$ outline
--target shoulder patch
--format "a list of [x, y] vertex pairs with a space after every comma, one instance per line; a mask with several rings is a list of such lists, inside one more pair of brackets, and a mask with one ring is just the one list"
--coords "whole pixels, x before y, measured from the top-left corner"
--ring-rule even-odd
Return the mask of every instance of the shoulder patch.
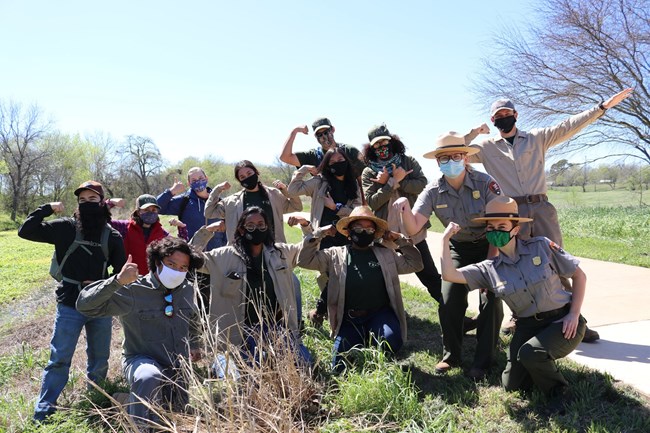
[[554, 242], [549, 240], [549, 246], [551, 249], [556, 251], [560, 253], [565, 253], [565, 252], [559, 245]]
[[496, 181], [493, 180], [489, 182], [488, 186], [489, 190], [496, 194], [497, 195], [501, 195], [501, 191], [500, 187]]

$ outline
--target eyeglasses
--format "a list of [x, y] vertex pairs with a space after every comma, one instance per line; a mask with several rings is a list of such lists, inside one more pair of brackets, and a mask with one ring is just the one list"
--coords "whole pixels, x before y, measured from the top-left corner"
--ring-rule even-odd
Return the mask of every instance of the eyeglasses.
[[164, 299], [166, 303], [166, 305], [164, 309], [164, 314], [168, 317], [172, 317], [174, 313], [174, 311], [172, 303], [173, 298], [172, 297], [172, 291], [168, 289], [165, 293]]
[[261, 231], [262, 232], [266, 231], [268, 227], [266, 226], [268, 225], [264, 224], [257, 225], [253, 223], [248, 223], [250, 224], [245, 224], [244, 227], [246, 231], [251, 232], [255, 231], [257, 229]]
[[437, 159], [441, 164], [445, 164], [452, 160], [455, 162], [459, 162], [460, 161], [464, 158], [465, 154], [463, 153], [457, 153], [450, 155], [446, 155], [438, 157]]
[[356, 227], [350, 228], [350, 230], [357, 234], [360, 234], [364, 232], [368, 234], [374, 234], [376, 230], [377, 229], [371, 228], [364, 228], [357, 226]]
[[327, 135], [330, 132], [329, 129], [325, 129], [324, 131], [320, 131], [315, 133], [315, 136], [318, 138], [320, 138]]

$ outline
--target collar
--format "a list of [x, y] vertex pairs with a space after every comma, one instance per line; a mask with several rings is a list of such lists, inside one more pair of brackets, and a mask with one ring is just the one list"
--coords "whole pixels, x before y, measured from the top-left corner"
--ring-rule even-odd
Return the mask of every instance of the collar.
[[520, 239], [516, 237], [515, 257], [512, 259], [504, 254], [499, 254], [495, 260], [495, 266], [501, 263], [507, 264], [514, 265], [520, 261], [524, 256], [528, 256], [533, 254], [531, 247]]

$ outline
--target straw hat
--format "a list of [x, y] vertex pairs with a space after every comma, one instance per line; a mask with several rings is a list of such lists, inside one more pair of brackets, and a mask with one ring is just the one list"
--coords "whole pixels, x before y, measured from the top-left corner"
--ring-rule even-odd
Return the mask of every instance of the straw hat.
[[388, 228], [388, 225], [386, 221], [375, 216], [369, 206], [358, 206], [351, 211], [350, 215], [339, 220], [336, 226], [337, 230], [343, 235], [348, 236], [349, 234], [348, 226], [353, 222], [359, 220], [369, 220], [375, 223], [376, 229], [375, 234], [375, 238], [380, 238]]
[[439, 154], [447, 152], [462, 152], [467, 153], [468, 156], [478, 153], [480, 150], [476, 148], [465, 145], [465, 139], [463, 135], [453, 131], [449, 131], [449, 132], [442, 134], [435, 141], [436, 149], [432, 151], [428, 152], [423, 155], [424, 158], [432, 159], [436, 159]]
[[474, 222], [486, 222], [490, 220], [508, 220], [520, 222], [529, 222], [533, 220], [532, 218], [520, 217], [519, 216], [517, 203], [512, 198], [504, 196], [500, 196], [487, 203], [484, 217], [476, 218], [471, 219]]

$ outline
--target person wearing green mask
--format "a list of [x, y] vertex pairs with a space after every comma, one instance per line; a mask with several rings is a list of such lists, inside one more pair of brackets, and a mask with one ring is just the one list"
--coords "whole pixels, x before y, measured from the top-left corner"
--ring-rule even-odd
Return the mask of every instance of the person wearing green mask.
[[[488, 201], [500, 195], [500, 187], [491, 176], [472, 169], [467, 162], [468, 158], [479, 150], [465, 146], [463, 135], [453, 132], [449, 132], [438, 136], [435, 150], [424, 154], [425, 158], [436, 159], [443, 176], [427, 185], [417, 198], [412, 210], [406, 197], [396, 200], [393, 206], [399, 212], [406, 234], [413, 236], [423, 229], [433, 213], [445, 226], [452, 221], [458, 221], [462, 228], [449, 242], [455, 266], [460, 267], [487, 259], [489, 246], [485, 237], [483, 224], [472, 222], [472, 218], [483, 215]], [[443, 358], [434, 368], [438, 374], [445, 374], [452, 368], [462, 366], [462, 347], [464, 331], [477, 327], [477, 346], [472, 366], [466, 374], [471, 378], [482, 379], [490, 368], [496, 353], [499, 329], [503, 316], [502, 303], [491, 293], [480, 293], [479, 316], [475, 322], [464, 316], [468, 305], [468, 291], [464, 286], [443, 280], [438, 308], [443, 337]]]
[[[506, 390], [530, 390], [534, 384], [549, 398], [550, 407], [561, 411], [570, 394], [568, 384], [554, 361], [570, 354], [582, 340], [586, 329], [586, 321], [580, 313], [585, 294], [586, 276], [579, 266], [578, 260], [566, 252], [557, 244], [545, 237], [535, 237], [525, 240], [517, 238], [523, 223], [532, 222], [532, 218], [520, 217], [516, 201], [509, 197], [501, 196], [487, 203], [484, 217], [473, 218], [473, 222], [486, 224], [486, 237], [489, 243], [499, 249], [499, 255], [491, 259], [459, 268], [454, 265], [449, 244], [450, 239], [462, 230], [458, 224], [450, 221], [443, 235], [441, 267], [444, 280], [467, 285], [469, 289], [486, 288], [507, 304], [517, 316], [518, 320], [507, 354], [507, 364], [502, 376], [502, 384]], [[571, 279], [571, 292], [565, 288], [560, 278]]]

